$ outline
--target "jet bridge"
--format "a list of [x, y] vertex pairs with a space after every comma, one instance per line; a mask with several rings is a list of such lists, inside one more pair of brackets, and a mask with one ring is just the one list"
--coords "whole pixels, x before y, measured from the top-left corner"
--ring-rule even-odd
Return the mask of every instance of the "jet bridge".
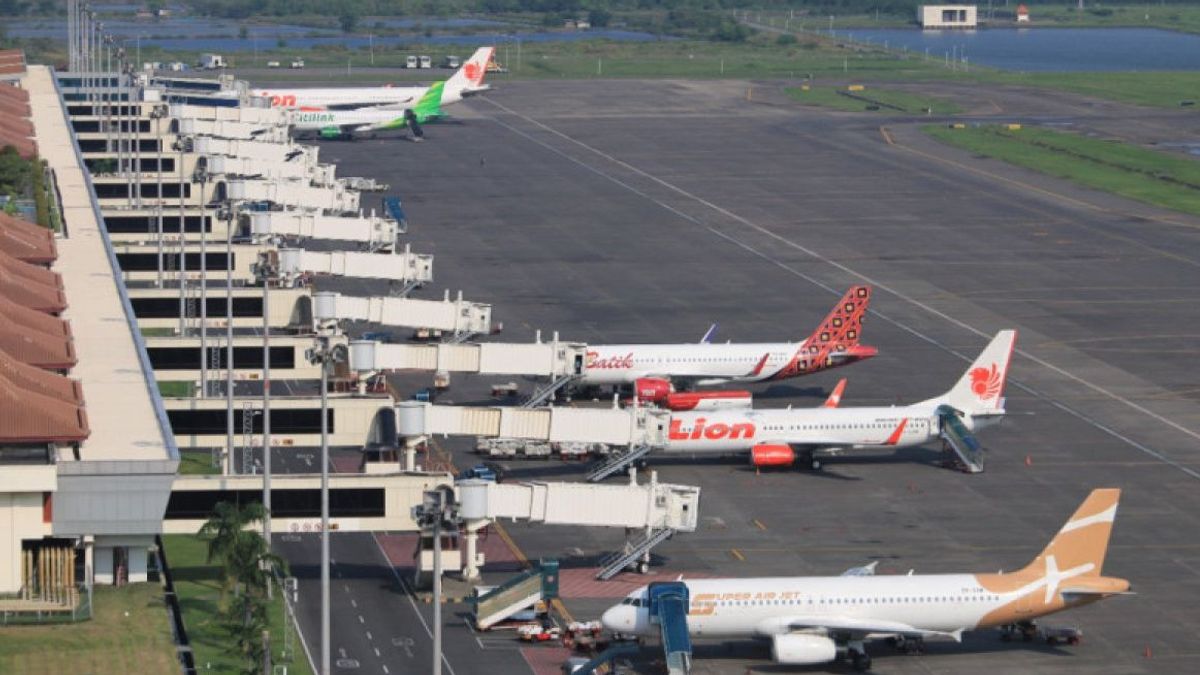
[[[347, 367], [361, 375], [385, 371], [418, 371], [444, 373], [460, 372], [487, 375], [517, 375], [554, 378], [577, 376], [583, 372], [586, 344], [554, 342], [522, 344], [488, 343], [471, 344], [465, 343], [396, 344], [359, 340], [351, 342]], [[434, 408], [416, 410], [405, 420], [415, 432], [402, 435], [417, 436], [429, 433], [495, 436], [502, 436], [500, 425], [507, 429], [508, 422], [500, 423], [501, 416], [506, 420], [520, 419], [513, 431], [529, 429], [548, 433], [552, 421], [538, 417], [551, 410], [560, 421], [580, 413], [574, 420], [592, 420], [597, 428], [591, 429], [594, 434], [604, 431], [612, 424], [632, 424], [623, 411], [585, 409], [461, 408], [438, 406]], [[553, 440], [603, 440], [596, 438], [564, 439]], [[626, 438], [626, 434], [616, 433], [616, 438]], [[603, 433], [606, 438], [614, 433]]]
[[240, 215], [241, 226], [244, 233], [255, 238], [286, 237], [291, 238], [348, 241], [364, 243], [370, 250], [395, 249], [400, 231], [393, 219], [377, 216], [373, 210], [370, 215], [342, 216], [324, 215], [310, 211], [285, 210], [281, 211], [266, 211], [244, 212]]
[[191, 138], [191, 151], [201, 155], [255, 158], [260, 161], [281, 162], [292, 162], [312, 166], [318, 165], [319, 147], [288, 142], [280, 143], [263, 141], [202, 137]]
[[340, 182], [326, 187], [309, 185], [301, 181], [277, 181], [253, 179], [232, 179], [217, 183], [217, 193], [214, 197], [215, 202], [227, 199], [250, 201], [267, 201], [282, 205], [305, 209], [322, 210], [338, 213], [358, 212], [360, 205], [360, 192], [346, 189]]
[[242, 122], [229, 120], [209, 120], [183, 117], [173, 120], [172, 126], [180, 135], [195, 136], [211, 136], [221, 138], [240, 140], [252, 140], [277, 143], [286, 143], [289, 139], [288, 126], [271, 124]]
[[[466, 577], [472, 578], [478, 575], [478, 568], [483, 562], [475, 552], [475, 539], [479, 530], [498, 519], [510, 519], [542, 524], [590, 527], [617, 527], [640, 532], [691, 532], [697, 528], [701, 488], [694, 486], [659, 483], [653, 471], [648, 482], [639, 485], [634, 477], [628, 485], [595, 485], [583, 483], [547, 482], [500, 483], [476, 479], [460, 481], [456, 485], [459, 502], [458, 516], [467, 526], [467, 558]], [[650, 548], [637, 550], [636, 557], [648, 556]]]
[[318, 292], [313, 294], [313, 310], [314, 328], [318, 330], [341, 321], [365, 321], [387, 326], [434, 330], [461, 335], [485, 334], [491, 332], [491, 305], [464, 301], [460, 292], [456, 300], [451, 300], [448, 289], [442, 301], [421, 300], [389, 296], [361, 297], [345, 296], [331, 292]]
[[315, 275], [328, 275], [355, 278], [388, 280], [400, 286], [398, 293], [402, 296], [415, 288], [432, 281], [433, 256], [428, 254], [413, 254], [407, 244], [401, 252], [365, 252], [343, 251], [318, 252], [295, 248], [279, 247], [277, 254], [277, 271], [285, 286], [294, 286]]
[[309, 164], [302, 162], [268, 159], [256, 157], [213, 155], [206, 155], [204, 158], [208, 171], [213, 174], [229, 177], [242, 177], [271, 180], [306, 181], [318, 186], [327, 187], [337, 184], [336, 166], [324, 164]]
[[287, 108], [249, 106], [245, 105], [235, 106], [210, 106], [181, 103], [174, 103], [169, 106], [169, 116], [176, 119], [189, 119], [213, 122], [219, 121], [268, 126], [273, 125], [287, 125], [291, 123], [292, 113]]

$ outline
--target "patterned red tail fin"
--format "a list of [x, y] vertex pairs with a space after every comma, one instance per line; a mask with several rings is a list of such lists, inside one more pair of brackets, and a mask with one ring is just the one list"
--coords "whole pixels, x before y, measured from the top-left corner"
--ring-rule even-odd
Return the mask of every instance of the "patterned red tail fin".
[[791, 361], [769, 379], [784, 379], [843, 365], [874, 356], [878, 352], [873, 348], [859, 345], [862, 326], [871, 298], [871, 286], [852, 286], [813, 333], [803, 342]]

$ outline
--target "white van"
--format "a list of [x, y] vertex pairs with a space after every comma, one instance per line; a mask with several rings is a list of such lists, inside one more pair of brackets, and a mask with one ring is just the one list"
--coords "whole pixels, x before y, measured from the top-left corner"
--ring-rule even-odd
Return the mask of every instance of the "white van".
[[405, 67], [409, 69], [414, 69], [418, 68], [418, 60], [417, 56], [413, 55], [408, 55], [406, 59]]
[[426, 55], [420, 55], [419, 58], [419, 67], [423, 69], [427, 69], [432, 68], [432, 60], [430, 56]]

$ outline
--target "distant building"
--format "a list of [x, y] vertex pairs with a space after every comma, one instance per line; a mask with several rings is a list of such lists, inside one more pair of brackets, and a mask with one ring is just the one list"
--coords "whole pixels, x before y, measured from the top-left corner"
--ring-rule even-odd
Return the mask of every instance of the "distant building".
[[918, 7], [918, 20], [922, 27], [928, 29], [957, 28], [977, 28], [977, 7], [973, 5], [926, 5]]
[[1027, 6], [1020, 3], [1016, 9], [1016, 22], [1021, 23], [1028, 23], [1030, 19], [1029, 11]]

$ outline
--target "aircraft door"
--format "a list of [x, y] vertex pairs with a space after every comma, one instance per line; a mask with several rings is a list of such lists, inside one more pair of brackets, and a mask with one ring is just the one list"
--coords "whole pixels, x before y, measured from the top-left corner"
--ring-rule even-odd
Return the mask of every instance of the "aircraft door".
[[576, 353], [574, 357], [574, 366], [573, 371], [575, 375], [582, 375], [583, 371], [584, 355]]

